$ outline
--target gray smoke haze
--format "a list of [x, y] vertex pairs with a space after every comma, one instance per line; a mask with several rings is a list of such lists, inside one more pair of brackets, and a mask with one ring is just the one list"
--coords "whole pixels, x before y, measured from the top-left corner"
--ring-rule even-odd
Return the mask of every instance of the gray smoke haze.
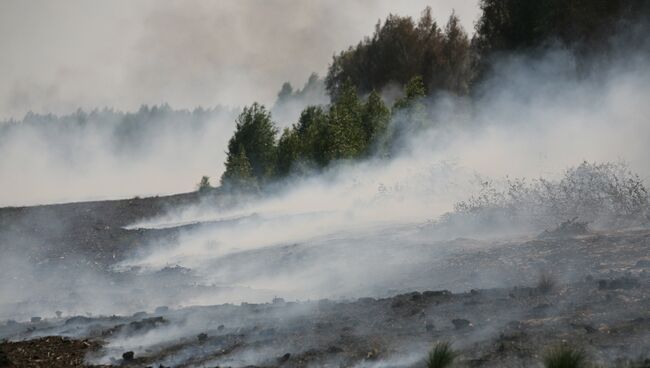
[[283, 81], [289, 81], [295, 86], [301, 87], [312, 71], [324, 75], [333, 54], [346, 48], [371, 32], [375, 23], [390, 13], [416, 16], [429, 4], [438, 20], [444, 21], [454, 9], [470, 31], [479, 11], [476, 0], [456, 1], [447, 0], [398, 2], [384, 0], [334, 1], [308, 1], [289, 0], [255, 1], [133, 1], [121, 0], [108, 2], [71, 0], [61, 2], [8, 0], [0, 3], [0, 48], [3, 54], [0, 65], [0, 119], [20, 118], [28, 111], [43, 113], [69, 113], [80, 107], [87, 109], [106, 106], [132, 111], [142, 104], [159, 104], [165, 102], [180, 108], [221, 105], [241, 106], [256, 101], [271, 105]]
[[167, 106], [153, 108], [143, 108], [140, 113], [127, 115], [111, 112], [82, 113], [70, 116], [65, 120], [49, 120], [47, 116], [34, 118], [0, 127], [0, 206], [13, 206], [75, 201], [122, 198], [194, 191], [201, 176], [208, 175], [218, 181], [225, 155], [225, 147], [233, 129], [238, 110], [219, 108], [207, 111], [175, 111]]
[[[650, 128], [647, 123], [650, 73], [644, 56], [631, 63], [615, 63], [604, 73], [588, 78], [573, 77], [575, 64], [570, 53], [554, 50], [541, 59], [515, 58], [502, 61], [503, 69], [486, 86], [484, 96], [473, 102], [441, 95], [433, 106], [438, 126], [408, 141], [401, 154], [387, 162], [342, 163], [322, 174], [301, 179], [289, 179], [275, 195], [228, 210], [193, 208], [175, 211], [163, 217], [133, 224], [134, 228], [163, 228], [191, 222], [237, 220], [224, 226], [206, 227], [183, 232], [179, 238], [169, 244], [155, 244], [120, 266], [127, 268], [136, 266], [149, 271], [175, 265], [191, 268], [208, 281], [249, 286], [254, 289], [275, 291], [280, 295], [298, 299], [366, 295], [393, 287], [405, 265], [420, 259], [422, 239], [440, 240], [471, 235], [485, 236], [469, 226], [454, 233], [434, 234], [417, 232], [418, 227], [454, 209], [452, 205], [477, 191], [472, 185], [474, 175], [490, 178], [517, 177], [559, 179], [564, 169], [584, 162], [625, 161], [647, 183], [649, 172], [645, 159], [650, 152], [642, 137], [650, 137]], [[285, 253], [289, 259], [296, 258], [295, 264], [281, 266], [272, 259]], [[512, 228], [510, 233], [540, 231], [544, 228]], [[460, 287], [442, 282], [437, 286], [456, 290]]]

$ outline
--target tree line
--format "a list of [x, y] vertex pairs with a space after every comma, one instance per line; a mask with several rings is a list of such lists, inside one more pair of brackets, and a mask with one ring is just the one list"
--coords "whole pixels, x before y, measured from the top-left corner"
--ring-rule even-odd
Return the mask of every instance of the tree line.
[[[558, 45], [575, 51], [578, 56], [607, 51], [608, 41], [621, 27], [650, 19], [650, 2], [642, 0], [480, 0], [482, 14], [475, 26], [475, 32], [471, 40], [453, 12], [443, 27], [435, 21], [430, 8], [425, 9], [417, 20], [407, 16], [389, 15], [384, 22], [378, 22], [372, 35], [334, 56], [323, 82], [313, 74], [303, 91], [316, 91], [322, 82], [331, 100], [329, 104], [307, 106], [301, 113], [296, 123], [280, 132], [268, 109], [257, 103], [247, 106], [237, 119], [235, 133], [229, 141], [225, 171], [221, 178], [222, 187], [232, 189], [257, 190], [264, 185], [292, 174], [308, 172], [326, 167], [333, 161], [355, 159], [377, 155], [390, 155], [401, 138], [431, 124], [424, 97], [441, 92], [470, 97], [474, 89], [503, 53], [534, 52]], [[401, 97], [389, 106], [380, 93], [393, 85], [402, 88]], [[278, 102], [283, 104], [305, 92], [294, 92], [290, 84], [286, 83], [278, 95]]]

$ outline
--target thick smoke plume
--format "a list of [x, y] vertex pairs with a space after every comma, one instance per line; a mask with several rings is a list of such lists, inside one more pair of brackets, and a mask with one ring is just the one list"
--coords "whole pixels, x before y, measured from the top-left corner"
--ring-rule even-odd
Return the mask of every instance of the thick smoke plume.
[[[193, 269], [210, 282], [225, 282], [265, 290], [275, 290], [280, 295], [296, 298], [312, 298], [368, 294], [375, 290], [385, 290], [398, 279], [392, 274], [419, 257], [417, 244], [425, 235], [418, 231], [419, 225], [438, 220], [447, 212], [474, 210], [483, 203], [470, 196], [482, 196], [483, 177], [513, 183], [538, 182], [537, 186], [519, 185], [520, 202], [488, 202], [485, 206], [517, 207], [521, 222], [502, 221], [510, 228], [499, 228], [496, 234], [538, 232], [575, 217], [603, 227], [626, 210], [638, 216], [633, 224], [646, 221], [647, 196], [644, 192], [649, 172], [644, 162], [648, 147], [636, 137], [648, 135], [646, 97], [650, 73], [645, 62], [611, 65], [606, 73], [587, 78], [576, 78], [570, 52], [555, 51], [538, 60], [516, 58], [504, 61], [505, 67], [474, 102], [447, 96], [439, 96], [432, 105], [437, 125], [425, 134], [409, 139], [400, 154], [387, 162], [370, 160], [362, 163], [342, 163], [322, 174], [282, 183], [275, 194], [226, 211], [189, 209], [135, 224], [134, 227], [160, 228], [196, 221], [215, 221], [224, 225], [184, 231], [177, 241], [164, 245], [152, 244], [150, 249], [121, 265], [154, 270], [174, 264]], [[556, 205], [571, 198], [558, 198], [561, 194], [578, 196], [590, 194], [595, 201], [573, 202], [578, 208], [543, 214], [525, 212], [538, 201], [553, 207], [552, 197], [558, 197]], [[466, 220], [465, 227], [425, 234], [442, 240], [460, 236], [480, 235], [481, 224]], [[612, 189], [624, 194], [636, 189], [628, 198], [595, 200]], [[613, 159], [627, 162], [628, 168], [619, 164], [590, 164]], [[281, 266], [280, 254], [284, 255], [297, 264]], [[594, 187], [565, 188], [570, 182], [577, 186], [589, 183]], [[269, 260], [269, 254], [279, 255], [278, 265]], [[542, 183], [548, 183], [547, 192], [542, 192]], [[538, 212], [548, 207], [538, 205]]]

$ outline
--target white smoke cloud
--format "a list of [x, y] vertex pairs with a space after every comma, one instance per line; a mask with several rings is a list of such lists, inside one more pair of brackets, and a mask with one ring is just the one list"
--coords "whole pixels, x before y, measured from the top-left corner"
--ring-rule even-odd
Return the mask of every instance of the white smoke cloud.
[[[566, 168], [587, 161], [625, 161], [647, 181], [650, 172], [645, 164], [648, 148], [643, 137], [650, 137], [650, 128], [646, 122], [650, 107], [645, 102], [649, 94], [650, 71], [646, 63], [616, 64], [603, 73], [576, 78], [572, 55], [558, 50], [540, 59], [516, 58], [503, 60], [503, 70], [487, 83], [482, 95], [475, 102], [441, 96], [434, 105], [435, 119], [439, 125], [409, 141], [401, 155], [387, 162], [343, 163], [316, 177], [289, 181], [276, 195], [228, 210], [200, 211], [195, 209], [175, 212], [160, 218], [136, 223], [134, 227], [164, 227], [186, 222], [240, 218], [236, 222], [222, 226], [209, 226], [187, 230], [175, 241], [161, 249], [156, 244], [120, 265], [154, 270], [170, 265], [179, 265], [195, 269], [206, 281], [242, 285], [300, 299], [371, 294], [401, 284], [414, 286], [419, 278], [402, 280], [404, 269], [416, 269], [421, 262], [433, 262], [454, 247], [445, 248], [448, 244], [430, 245], [425, 253], [419, 245], [422, 241], [434, 241], [435, 235], [418, 233], [419, 226], [452, 210], [455, 202], [470, 195], [473, 174], [491, 177], [557, 177]], [[447, 287], [456, 290], [463, 287], [440, 277], [433, 288]], [[499, 285], [499, 276], [486, 281], [490, 287]], [[466, 236], [473, 233], [456, 233], [451, 236]]]

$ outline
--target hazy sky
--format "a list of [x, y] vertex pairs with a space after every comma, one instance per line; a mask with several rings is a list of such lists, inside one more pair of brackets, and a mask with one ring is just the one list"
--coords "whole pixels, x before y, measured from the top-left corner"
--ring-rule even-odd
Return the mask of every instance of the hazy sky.
[[65, 113], [80, 107], [87, 108], [108, 106], [134, 110], [139, 104], [168, 102], [177, 107], [223, 104], [242, 105], [256, 100], [270, 104], [283, 81], [290, 81], [299, 88], [313, 70], [323, 75], [333, 54], [371, 33], [376, 22], [390, 13], [416, 16], [429, 4], [438, 22], [444, 25], [452, 10], [456, 11], [470, 34], [478, 12], [477, 0], [413, 0], [399, 2], [392, 0], [333, 1], [329, 0], [254, 0], [186, 1], [120, 0], [106, 1], [84, 0], [47, 1], [3, 0], [0, 4], [0, 118], [20, 118], [26, 111]]

